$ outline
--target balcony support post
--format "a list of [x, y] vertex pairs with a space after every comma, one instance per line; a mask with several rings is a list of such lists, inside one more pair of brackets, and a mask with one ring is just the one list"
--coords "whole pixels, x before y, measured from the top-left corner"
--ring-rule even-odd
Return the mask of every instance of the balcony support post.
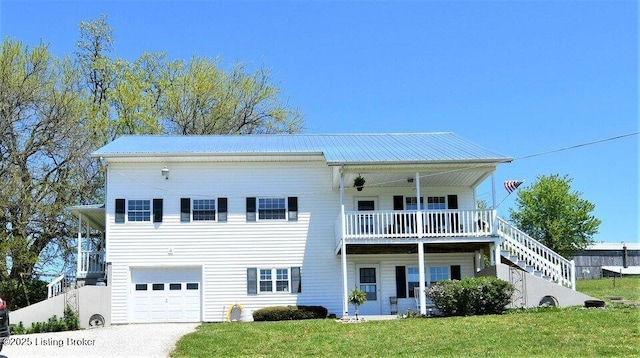
[[495, 174], [493, 171], [491, 174], [492, 192], [492, 209], [494, 209], [495, 210], [497, 206], [496, 189], [495, 178]]
[[421, 192], [420, 173], [416, 172], [415, 180], [416, 184], [416, 194], [417, 208], [415, 221], [416, 223], [416, 233], [418, 238], [423, 238], [423, 232], [424, 228], [423, 223], [423, 209], [421, 201]]
[[345, 208], [344, 204], [345, 200], [344, 195], [344, 187], [345, 181], [343, 168], [341, 168], [340, 173], [340, 188], [341, 214], [341, 229], [340, 233], [341, 237], [341, 259], [342, 269], [343, 291], [343, 317], [348, 317], [348, 285], [346, 249], [345, 232], [346, 229], [345, 224]]
[[418, 244], [419, 273], [419, 306], [420, 314], [426, 315], [426, 296], [425, 289], [426, 291], [425, 280], [426, 280], [425, 273], [425, 261], [424, 248], [424, 244], [421, 240]]
[[77, 244], [77, 268], [76, 275], [77, 275], [81, 272], [82, 262], [82, 213], [79, 213], [78, 223]]

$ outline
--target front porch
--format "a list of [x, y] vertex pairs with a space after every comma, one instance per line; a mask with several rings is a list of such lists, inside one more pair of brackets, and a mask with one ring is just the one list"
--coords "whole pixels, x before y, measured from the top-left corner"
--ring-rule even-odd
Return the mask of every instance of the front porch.
[[105, 210], [104, 205], [82, 205], [69, 208], [71, 212], [78, 220], [76, 280], [77, 279], [87, 284], [95, 284], [97, 280], [101, 280], [105, 278], [106, 267], [105, 232]]

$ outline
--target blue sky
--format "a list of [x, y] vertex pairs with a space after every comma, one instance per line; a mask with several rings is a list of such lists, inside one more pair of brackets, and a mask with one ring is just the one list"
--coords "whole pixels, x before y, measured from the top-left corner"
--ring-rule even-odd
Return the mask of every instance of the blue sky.
[[[242, 61], [251, 69], [270, 67], [274, 83], [281, 88], [283, 98], [305, 115], [307, 133], [360, 132], [420, 132], [449, 131], [503, 154], [516, 158], [638, 131], [638, 5], [636, 1], [381, 1], [217, 2], [199, 1], [0, 1], [0, 34], [32, 45], [45, 42], [56, 56], [73, 55], [80, 21], [94, 19], [105, 13], [114, 31], [116, 57], [134, 60], [144, 51], [166, 52], [170, 59], [188, 59], [195, 55], [219, 59], [225, 68]], [[566, 174], [573, 178], [572, 188], [596, 204], [595, 216], [603, 221], [595, 240], [613, 242], [638, 242], [638, 134], [625, 138], [502, 164], [496, 175], [499, 202], [507, 195], [501, 184], [506, 179], [523, 179], [530, 185], [538, 175]], [[481, 198], [491, 202], [491, 186], [487, 181], [478, 192]], [[499, 207], [499, 213], [507, 218], [515, 193]]]

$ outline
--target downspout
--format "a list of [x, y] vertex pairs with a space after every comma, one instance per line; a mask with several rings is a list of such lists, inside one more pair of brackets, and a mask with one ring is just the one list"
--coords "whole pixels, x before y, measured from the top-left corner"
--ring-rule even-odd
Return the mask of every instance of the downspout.
[[345, 235], [346, 231], [345, 222], [345, 202], [344, 183], [345, 185], [344, 176], [344, 166], [342, 166], [340, 170], [340, 183], [341, 221], [341, 245], [342, 243], [341, 252], [342, 273], [343, 287], [343, 317], [348, 317], [348, 282], [347, 269], [346, 248]]

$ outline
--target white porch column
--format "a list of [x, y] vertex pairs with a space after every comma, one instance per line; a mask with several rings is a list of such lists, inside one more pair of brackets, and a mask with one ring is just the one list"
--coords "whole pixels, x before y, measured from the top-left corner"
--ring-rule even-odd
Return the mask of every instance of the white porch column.
[[423, 241], [418, 243], [419, 269], [419, 306], [420, 314], [426, 315], [426, 303], [425, 288], [426, 290], [425, 283], [426, 278], [425, 276], [424, 245]]
[[77, 275], [81, 272], [82, 250], [82, 214], [80, 211], [79, 213], [78, 231], [77, 236], [77, 268], [76, 275]]
[[416, 184], [416, 198], [417, 202], [416, 223], [416, 233], [419, 239], [423, 237], [423, 232], [424, 228], [423, 223], [423, 216], [421, 200], [421, 189], [420, 176], [419, 172], [416, 172], [415, 180]]
[[348, 283], [347, 268], [346, 249], [345, 234], [346, 230], [345, 225], [345, 207], [344, 184], [345, 182], [343, 169], [341, 169], [340, 176], [340, 189], [341, 211], [340, 213], [341, 217], [341, 245], [342, 243], [341, 252], [342, 273], [343, 287], [343, 317], [348, 316]]

